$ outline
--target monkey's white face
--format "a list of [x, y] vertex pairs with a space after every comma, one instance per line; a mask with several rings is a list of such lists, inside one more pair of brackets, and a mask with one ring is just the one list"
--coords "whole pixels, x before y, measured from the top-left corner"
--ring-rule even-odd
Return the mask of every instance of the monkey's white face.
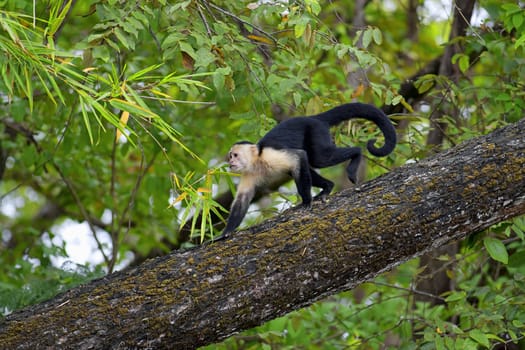
[[253, 149], [257, 146], [249, 144], [235, 144], [230, 150], [228, 154], [228, 162], [231, 170], [235, 172], [242, 173], [246, 172], [250, 170], [253, 163]]

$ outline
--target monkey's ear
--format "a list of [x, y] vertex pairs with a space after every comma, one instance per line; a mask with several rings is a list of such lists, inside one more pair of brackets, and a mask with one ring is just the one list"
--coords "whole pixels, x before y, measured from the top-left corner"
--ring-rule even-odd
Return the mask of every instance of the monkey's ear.
[[250, 149], [251, 154], [252, 158], [253, 159], [257, 158], [260, 154], [260, 152], [258, 146], [254, 144], [251, 144], [249, 149]]

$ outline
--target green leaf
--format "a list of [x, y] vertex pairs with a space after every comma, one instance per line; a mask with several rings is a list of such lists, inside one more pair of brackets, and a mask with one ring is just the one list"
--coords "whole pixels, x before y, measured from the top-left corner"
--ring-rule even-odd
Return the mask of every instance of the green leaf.
[[225, 83], [225, 76], [219, 72], [216, 72], [213, 76], [213, 82], [215, 89], [219, 91], [224, 89], [223, 88]]
[[513, 222], [512, 226], [511, 227], [513, 231], [521, 240], [525, 240], [525, 218], [521, 217], [522, 218], [516, 218]]
[[179, 1], [179, 2], [174, 4], [174, 10], [185, 10], [192, 1], [191, 0], [188, 0], [184, 1]]
[[208, 48], [199, 48], [196, 53], [195, 56], [196, 58], [195, 63], [195, 67], [201, 67], [206, 68], [215, 61], [216, 57], [212, 54]]
[[372, 31], [373, 38], [375, 43], [379, 45], [381, 45], [382, 41], [382, 33], [380, 29], [378, 28], [374, 28]]
[[502, 9], [506, 10], [507, 14], [517, 13], [521, 11], [521, 7], [516, 4], [512, 3], [507, 3], [509, 4], [503, 4], [502, 7], [501, 5]]
[[299, 106], [301, 103], [302, 99], [302, 95], [299, 93], [295, 91], [296, 92], [292, 92], [294, 93], [292, 94], [295, 106]]
[[521, 35], [515, 42], [514, 47], [516, 49], [521, 46], [525, 46], [525, 35]]
[[525, 268], [525, 251], [518, 251], [514, 253], [509, 257], [508, 266], [510, 268]]
[[459, 60], [458, 65], [462, 73], [465, 73], [469, 67], [469, 56], [465, 55], [462, 55]]
[[183, 53], [184, 52], [194, 59], [198, 59], [198, 55], [196, 53], [194, 49], [188, 42], [180, 41], [179, 43], [180, 49]]
[[481, 345], [488, 348], [490, 345], [489, 339], [488, 338], [482, 331], [478, 329], [475, 329], [469, 332], [470, 339], [471, 338]]
[[519, 338], [518, 337], [516, 333], [511, 329], [508, 329], [507, 331], [510, 337], [513, 342], [517, 342]]
[[80, 93], [79, 97], [81, 112], [86, 130], [88, 133], [89, 139], [91, 144], [94, 144], [94, 140], [90, 122], [88, 114], [88, 106], [82, 95]]
[[397, 95], [392, 98], [391, 103], [392, 105], [396, 105], [400, 103], [403, 99], [403, 96], [401, 95]]
[[512, 16], [512, 22], [515, 28], [518, 29], [520, 28], [523, 23], [524, 19], [524, 18], [523, 14], [519, 13]]
[[231, 74], [231, 68], [229, 67], [221, 67], [216, 70], [213, 75], [213, 81], [215, 89], [220, 90], [224, 89], [225, 81], [225, 77]]
[[463, 300], [466, 298], [466, 292], [464, 291], [458, 291], [460, 292], [454, 291], [444, 300], [447, 302], [453, 302]]
[[150, 110], [146, 109], [135, 103], [131, 101], [122, 100], [122, 99], [113, 98], [109, 100], [110, 104], [114, 107], [119, 109], [127, 111], [131, 114], [142, 117], [146, 119], [151, 118], [153, 119], [160, 118], [159, 116]]
[[93, 57], [101, 60], [104, 62], [109, 62], [111, 58], [110, 52], [107, 46], [96, 46], [92, 48]]
[[428, 74], [421, 76], [414, 84], [420, 94], [422, 94], [428, 91], [433, 88], [436, 84], [436, 76], [432, 74]]
[[457, 54], [456, 54], [452, 57], [451, 61], [453, 64], [457, 64], [461, 71], [462, 72], [464, 73], [469, 67], [469, 56], [465, 54], [459, 53]]
[[134, 81], [144, 77], [147, 74], [157, 69], [163, 65], [161, 64], [154, 64], [132, 74], [127, 77], [127, 80], [130, 81]]
[[306, 29], [306, 23], [299, 23], [294, 26], [294, 34], [296, 38], [297, 38], [301, 37], [304, 33]]
[[498, 239], [491, 237], [485, 237], [483, 241], [484, 245], [492, 259], [500, 262], [504, 264], [508, 264], [508, 253], [504, 244]]
[[436, 349], [437, 350], [446, 350], [446, 349], [443, 338], [439, 336], [436, 336], [434, 341]]
[[117, 27], [114, 31], [115, 36], [117, 37], [119, 42], [127, 49], [130, 50], [134, 49], [134, 42], [129, 40], [127, 35], [126, 35], [122, 29]]
[[319, 0], [305, 0], [305, 3], [307, 7], [308, 12], [310, 12], [314, 14], [314, 15], [318, 15], [321, 11], [321, 7], [318, 1]]
[[24, 167], [28, 168], [32, 166], [36, 163], [38, 157], [36, 149], [33, 147], [25, 147], [22, 152], [20, 160], [24, 166]]
[[368, 29], [363, 32], [362, 39], [362, 44], [364, 48], [367, 48], [370, 44], [372, 40], [372, 31]]

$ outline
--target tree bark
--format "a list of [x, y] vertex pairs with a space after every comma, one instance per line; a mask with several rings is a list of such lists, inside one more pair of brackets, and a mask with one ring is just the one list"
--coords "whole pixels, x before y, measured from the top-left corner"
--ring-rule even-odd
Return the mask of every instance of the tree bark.
[[327, 203], [316, 202], [312, 210], [292, 209], [262, 224], [235, 234], [231, 238], [191, 250], [174, 252], [169, 255], [148, 261], [134, 269], [113, 274], [71, 290], [43, 303], [12, 314], [0, 321], [0, 344], [7, 349], [70, 348], [74, 349], [127, 348], [189, 349], [218, 341], [244, 329], [252, 327], [340, 291], [347, 290], [409, 259], [509, 218], [525, 213], [525, 118], [519, 122], [468, 142], [421, 162], [404, 166], [353, 189], [334, 194]]

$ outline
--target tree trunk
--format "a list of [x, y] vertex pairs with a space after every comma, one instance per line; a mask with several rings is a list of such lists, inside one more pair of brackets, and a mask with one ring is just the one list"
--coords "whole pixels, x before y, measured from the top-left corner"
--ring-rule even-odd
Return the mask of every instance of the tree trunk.
[[311, 211], [292, 209], [262, 224], [236, 234], [224, 241], [150, 260], [133, 269], [113, 274], [62, 294], [49, 301], [12, 314], [0, 322], [0, 344], [6, 349], [72, 348], [77, 349], [106, 348], [144, 348], [189, 349], [218, 341], [244, 329], [250, 328], [335, 293], [349, 289], [409, 259], [511, 217], [525, 213], [525, 119], [519, 122], [468, 142], [421, 162], [404, 166], [353, 189], [334, 194], [327, 203], [316, 203]]

